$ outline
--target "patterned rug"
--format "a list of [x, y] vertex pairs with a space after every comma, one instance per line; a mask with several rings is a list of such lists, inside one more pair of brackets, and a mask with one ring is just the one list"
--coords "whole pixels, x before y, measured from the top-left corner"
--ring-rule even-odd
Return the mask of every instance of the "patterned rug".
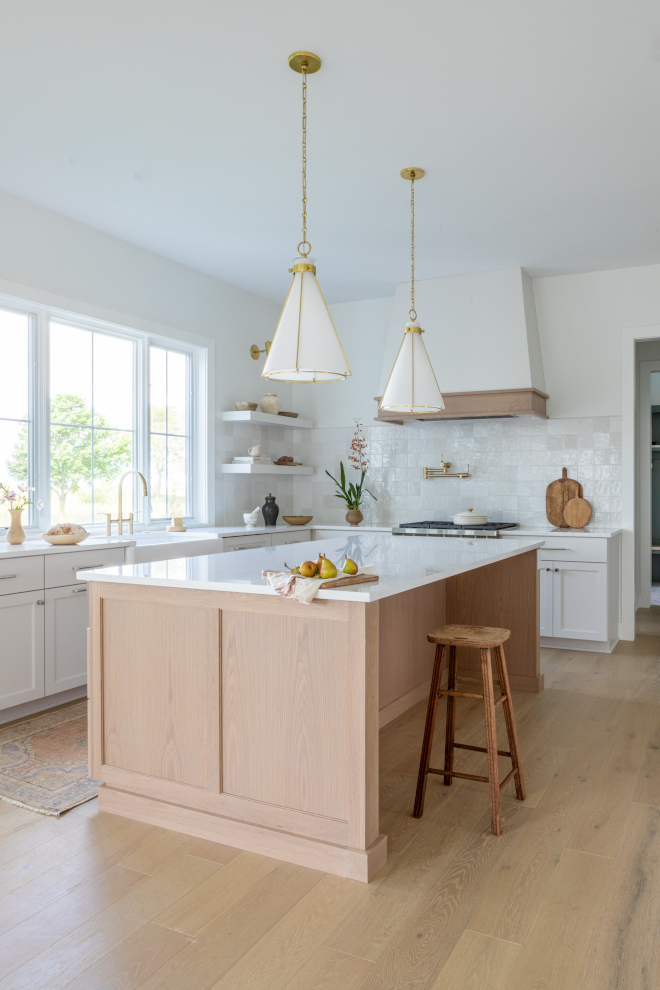
[[87, 701], [83, 700], [67, 708], [38, 716], [12, 726], [0, 727], [0, 799], [38, 813], [56, 816], [95, 797], [101, 782], [89, 778], [87, 758]]

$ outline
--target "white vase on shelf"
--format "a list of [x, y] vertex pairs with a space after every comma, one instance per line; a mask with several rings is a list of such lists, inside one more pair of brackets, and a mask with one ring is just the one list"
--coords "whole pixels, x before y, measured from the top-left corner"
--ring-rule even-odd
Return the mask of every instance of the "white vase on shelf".
[[277, 415], [281, 409], [282, 401], [276, 394], [271, 393], [267, 393], [260, 400], [259, 404], [261, 411], [267, 414]]

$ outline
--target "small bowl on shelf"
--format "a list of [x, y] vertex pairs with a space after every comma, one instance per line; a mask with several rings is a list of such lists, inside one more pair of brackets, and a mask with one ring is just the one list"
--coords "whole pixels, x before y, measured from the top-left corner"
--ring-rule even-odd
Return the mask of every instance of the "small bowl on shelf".
[[258, 407], [258, 403], [241, 401], [235, 401], [235, 407], [237, 411], [256, 411]]
[[295, 526], [300, 526], [305, 525], [310, 522], [313, 518], [313, 516], [286, 516], [286, 515], [282, 517], [287, 524]]
[[88, 538], [89, 533], [82, 534], [65, 534], [57, 535], [41, 534], [42, 538], [48, 543], [54, 546], [63, 545], [74, 545], [83, 541]]

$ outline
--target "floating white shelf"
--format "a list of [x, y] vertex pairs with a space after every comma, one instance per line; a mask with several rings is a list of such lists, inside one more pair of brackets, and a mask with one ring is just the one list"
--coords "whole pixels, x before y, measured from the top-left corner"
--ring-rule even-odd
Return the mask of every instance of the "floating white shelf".
[[313, 422], [305, 419], [268, 414], [258, 411], [226, 411], [222, 413], [222, 420], [226, 422], [236, 422], [251, 423], [275, 426], [283, 428], [309, 429], [313, 428]]
[[311, 475], [313, 472], [313, 467], [303, 465], [295, 466], [241, 463], [223, 463], [221, 472], [231, 474], [255, 474], [288, 475]]

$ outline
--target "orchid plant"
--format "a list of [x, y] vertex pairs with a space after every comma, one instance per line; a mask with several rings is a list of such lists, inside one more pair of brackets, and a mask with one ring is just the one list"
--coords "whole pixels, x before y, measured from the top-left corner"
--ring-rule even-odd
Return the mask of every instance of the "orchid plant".
[[[36, 491], [34, 487], [17, 485], [12, 488], [0, 482], [0, 505], [7, 504], [10, 511], [17, 510], [22, 511], [27, 505], [34, 504], [28, 493]], [[43, 510], [43, 502], [40, 500], [35, 503], [38, 510]]]
[[334, 496], [345, 501], [349, 510], [359, 509], [363, 499], [363, 491], [370, 495], [376, 501], [376, 496], [363, 486], [369, 463], [367, 452], [367, 441], [360, 421], [356, 420], [356, 428], [349, 452], [348, 459], [355, 470], [361, 471], [360, 481], [356, 484], [350, 483], [346, 486], [346, 477], [343, 462], [340, 461], [340, 478], [339, 482], [326, 468], [326, 473], [336, 485], [338, 490]]

